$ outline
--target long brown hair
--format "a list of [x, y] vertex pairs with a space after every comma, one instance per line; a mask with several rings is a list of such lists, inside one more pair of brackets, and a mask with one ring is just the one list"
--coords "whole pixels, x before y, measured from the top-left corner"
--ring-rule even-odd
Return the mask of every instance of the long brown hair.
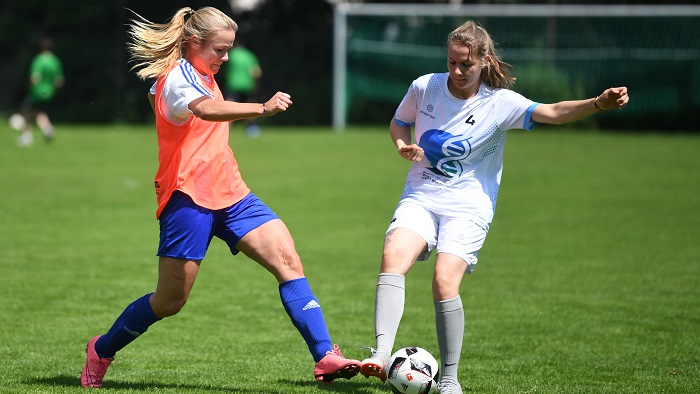
[[495, 44], [486, 30], [473, 21], [467, 21], [449, 34], [447, 38], [447, 44], [453, 43], [459, 45], [469, 47], [472, 54], [477, 58], [485, 62], [485, 66], [482, 70], [481, 75], [481, 80], [492, 87], [501, 88], [509, 88], [515, 81], [515, 77], [511, 76], [510, 69], [511, 65], [501, 60], [495, 48]]
[[167, 74], [178, 60], [186, 55], [187, 45], [191, 38], [195, 36], [200, 40], [205, 41], [213, 37], [216, 32], [223, 30], [237, 31], [238, 26], [232, 19], [221, 11], [213, 7], [204, 7], [195, 11], [189, 7], [185, 7], [178, 10], [167, 22], [162, 24], [151, 22], [134, 12], [137, 18], [132, 20], [127, 31], [132, 41], [128, 43], [128, 48], [131, 54], [131, 61], [136, 63], [131, 69], [142, 68], [135, 73], [142, 80], [155, 79]]

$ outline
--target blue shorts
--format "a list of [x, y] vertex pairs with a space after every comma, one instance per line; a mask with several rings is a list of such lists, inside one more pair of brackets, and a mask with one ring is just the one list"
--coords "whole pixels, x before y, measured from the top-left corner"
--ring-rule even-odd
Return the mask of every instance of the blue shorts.
[[196, 205], [188, 195], [179, 191], [175, 191], [160, 216], [160, 241], [157, 256], [199, 261], [204, 258], [213, 236], [217, 237], [225, 241], [234, 255], [238, 253], [236, 246], [242, 237], [252, 230], [269, 221], [280, 218], [265, 205], [265, 204], [251, 193], [238, 202], [227, 208], [219, 210], [212, 210]]

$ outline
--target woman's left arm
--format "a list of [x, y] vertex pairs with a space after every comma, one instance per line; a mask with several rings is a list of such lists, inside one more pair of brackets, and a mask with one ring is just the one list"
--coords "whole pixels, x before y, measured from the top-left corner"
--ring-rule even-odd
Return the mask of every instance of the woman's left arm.
[[540, 104], [535, 107], [532, 114], [532, 120], [539, 123], [554, 124], [559, 125], [577, 121], [599, 112], [615, 109], [620, 109], [625, 107], [629, 101], [628, 91], [626, 87], [607, 88], [602, 94], [594, 98], [582, 100], [563, 101], [552, 104]]

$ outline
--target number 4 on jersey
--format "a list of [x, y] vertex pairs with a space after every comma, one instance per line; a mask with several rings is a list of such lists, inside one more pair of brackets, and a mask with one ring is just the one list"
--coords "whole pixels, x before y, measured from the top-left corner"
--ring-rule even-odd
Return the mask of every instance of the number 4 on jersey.
[[474, 125], [475, 124], [475, 120], [473, 119], [473, 115], [468, 115], [470, 116], [466, 119], [465, 123], [470, 125]]

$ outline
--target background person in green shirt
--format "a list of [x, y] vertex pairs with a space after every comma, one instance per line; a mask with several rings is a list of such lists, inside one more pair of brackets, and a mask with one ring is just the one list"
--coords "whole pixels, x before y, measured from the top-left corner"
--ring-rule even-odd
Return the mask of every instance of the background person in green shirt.
[[40, 43], [40, 53], [34, 57], [30, 65], [29, 88], [28, 93], [21, 106], [20, 111], [21, 115], [13, 115], [10, 124], [21, 132], [17, 142], [19, 146], [26, 147], [31, 146], [34, 140], [32, 128], [35, 121], [48, 143], [54, 139], [54, 128], [46, 112], [47, 107], [54, 97], [58, 88], [62, 86], [64, 81], [62, 64], [60, 60], [53, 52], [53, 42], [51, 38], [45, 36]]
[[[240, 37], [236, 37], [233, 48], [229, 52], [229, 60], [227, 61], [226, 90], [226, 99], [230, 101], [241, 102], [257, 102], [259, 80], [262, 75], [262, 70], [259, 64], [258, 58], [253, 52], [246, 48]], [[245, 131], [248, 136], [252, 138], [258, 137], [261, 133], [261, 129], [253, 117], [245, 120]]]

